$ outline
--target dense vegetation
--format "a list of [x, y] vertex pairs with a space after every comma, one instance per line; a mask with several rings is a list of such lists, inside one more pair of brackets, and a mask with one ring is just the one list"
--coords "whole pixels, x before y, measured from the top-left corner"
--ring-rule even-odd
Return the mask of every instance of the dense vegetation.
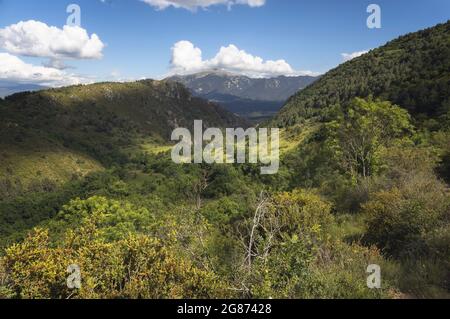
[[326, 74], [313, 84], [291, 98], [272, 123], [284, 127], [301, 123], [302, 119], [318, 116], [326, 116], [327, 111], [334, 106], [344, 106], [355, 97], [367, 97], [371, 95], [380, 99], [390, 101], [401, 106], [417, 117], [424, 116], [432, 116], [437, 120], [445, 118], [450, 111], [449, 87], [450, 77], [449, 71], [450, 67], [450, 21], [432, 28], [403, 36], [390, 42], [385, 45], [349, 62], [343, 64]]
[[[113, 85], [107, 84], [47, 91], [12, 97], [0, 105], [3, 153], [1, 169], [8, 174], [0, 204], [0, 297], [11, 298], [373, 298], [450, 297], [450, 195], [449, 190], [450, 114], [444, 112], [449, 98], [448, 69], [441, 69], [440, 53], [448, 49], [450, 33], [447, 24], [393, 41], [388, 47], [410, 48], [419, 43], [431, 43], [432, 50], [427, 46], [416, 47], [417, 72], [428, 73], [430, 86], [441, 85], [438, 96], [414, 109], [393, 94], [394, 87], [403, 92], [403, 78], [385, 85], [386, 94], [343, 90], [357, 74], [347, 71], [354, 69], [362, 74], [353, 83], [359, 83], [366, 74], [370, 78], [372, 65], [366, 56], [347, 63], [326, 75], [309, 89], [293, 98], [276, 121], [284, 126], [281, 143], [282, 161], [278, 175], [263, 176], [255, 165], [174, 165], [164, 142], [166, 126], [134, 113], [143, 100], [130, 100], [107, 112], [101, 111], [111, 106], [93, 98], [88, 106], [71, 110], [70, 103], [52, 104], [48, 101], [65, 101]], [[29, 176], [26, 188], [13, 181], [20, 175], [13, 164], [20, 158], [17, 149], [42, 150], [41, 142], [65, 158], [64, 149], [92, 161], [79, 175], [54, 182], [46, 169], [37, 176]], [[80, 290], [69, 290], [66, 285], [67, 267], [72, 264], [80, 265], [83, 285]], [[366, 268], [371, 264], [381, 265], [382, 289], [368, 289]], [[142, 88], [151, 99], [164, 93], [145, 83], [115, 85], [109, 94], [116, 95], [129, 86]], [[374, 51], [388, 64], [388, 55], [397, 63], [402, 58], [381, 48]], [[171, 99], [166, 104], [176, 108], [190, 99]], [[345, 91], [349, 96], [337, 100], [323, 96]], [[173, 112], [179, 124], [194, 119]], [[326, 86], [333, 77], [340, 78], [333, 88]], [[433, 67], [429, 63], [430, 52], [437, 54]], [[407, 92], [413, 100], [417, 95], [412, 86]], [[213, 120], [200, 114], [193, 114], [212, 124]], [[285, 123], [287, 112], [292, 112], [293, 120]], [[309, 109], [310, 100], [322, 102]], [[404, 62], [412, 57], [405, 53]], [[143, 133], [152, 134], [149, 141]]]
[[[90, 178], [97, 188], [82, 187], [80, 197], [68, 201], [53, 218], [45, 220], [21, 242], [6, 248], [1, 267], [2, 297], [38, 298], [97, 297], [111, 298], [248, 297], [300, 298], [325, 297], [393, 297], [396, 293], [387, 280], [383, 290], [370, 290], [366, 288], [365, 269], [369, 263], [384, 264], [378, 249], [343, 242], [331, 210], [333, 206], [313, 190], [269, 193], [263, 191], [264, 185], [246, 173], [250, 168], [221, 166], [177, 166], [165, 155], [144, 155], [131, 161], [122, 172], [107, 171]], [[69, 290], [66, 285], [67, 265], [78, 264], [83, 272], [83, 285], [80, 291]]]
[[43, 182], [48, 187], [53, 183], [60, 184], [115, 164], [123, 165], [133, 151], [141, 149], [150, 149], [157, 152], [161, 144], [166, 143], [175, 127], [192, 127], [195, 119], [203, 119], [205, 127], [224, 127], [245, 126], [245, 122], [214, 104], [192, 97], [188, 91], [179, 84], [146, 80], [132, 83], [103, 83], [42, 91], [34, 93], [21, 93], [13, 95], [0, 102], [0, 157], [2, 161], [0, 168], [0, 198], [18, 194], [29, 188], [38, 189]]

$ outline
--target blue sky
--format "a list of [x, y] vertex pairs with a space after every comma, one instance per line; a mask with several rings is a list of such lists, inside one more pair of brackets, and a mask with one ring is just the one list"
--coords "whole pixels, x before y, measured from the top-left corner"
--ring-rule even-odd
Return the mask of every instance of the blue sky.
[[[310, 71], [321, 74], [343, 62], [342, 54], [363, 51], [377, 47], [400, 35], [447, 21], [450, 17], [450, 0], [429, 0], [425, 1], [411, 0], [318, 0], [314, 1], [298, 0], [252, 0], [259, 2], [259, 6], [241, 5], [216, 5], [190, 10], [170, 6], [162, 10], [139, 0], [77, 0], [67, 1], [45, 0], [0, 0], [0, 52], [7, 53], [9, 58], [16, 57], [28, 65], [41, 66], [52, 58], [44, 53], [34, 57], [24, 51], [14, 52], [2, 45], [1, 30], [22, 21], [35, 20], [62, 29], [67, 19], [66, 7], [73, 2], [81, 7], [81, 27], [87, 31], [88, 37], [95, 33], [104, 45], [101, 51], [102, 58], [61, 57], [56, 59], [73, 68], [60, 71], [62, 76], [67, 74], [99, 80], [159, 78], [171, 72], [172, 47], [181, 40], [189, 41], [195, 48], [201, 49], [202, 61], [210, 61], [201, 65], [213, 65], [213, 59], [222, 47], [233, 45], [238, 50], [243, 50], [253, 57], [257, 56], [265, 60], [282, 60], [295, 71]], [[382, 29], [369, 29], [366, 24], [367, 16], [366, 7], [373, 2], [381, 7]], [[241, 51], [223, 51], [223, 56]], [[185, 60], [192, 55], [186, 54], [179, 57]], [[194, 3], [198, 0], [186, 0]]]

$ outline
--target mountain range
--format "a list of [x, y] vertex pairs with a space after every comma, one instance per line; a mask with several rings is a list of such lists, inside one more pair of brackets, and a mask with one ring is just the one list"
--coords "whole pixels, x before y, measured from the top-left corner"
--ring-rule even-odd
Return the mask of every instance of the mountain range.
[[47, 87], [43, 86], [34, 84], [23, 84], [19, 83], [0, 80], [0, 98], [2, 98], [15, 93], [30, 91], [36, 91], [44, 89]]
[[[268, 119], [274, 116], [285, 103], [288, 98], [316, 81], [320, 77], [306, 76], [291, 76], [293, 77], [282, 76], [271, 78], [252, 78], [245, 76], [223, 72], [215, 71], [179, 76], [173, 76], [166, 79], [167, 81], [180, 83], [187, 87], [191, 92], [193, 96], [199, 97], [219, 104], [227, 110], [255, 123]], [[16, 93], [37, 91], [47, 89], [47, 87], [39, 85], [14, 83], [12, 82], [0, 81], [0, 98], [8, 96]]]
[[318, 77], [306, 76], [295, 76], [293, 77], [281, 76], [273, 78], [255, 78], [218, 71], [210, 71], [190, 75], [178, 76], [173, 76], [167, 79], [167, 80], [181, 83], [191, 90], [193, 95], [221, 104], [227, 110], [253, 121], [259, 121], [275, 115], [283, 105], [289, 97], [316, 81]]
[[[242, 298], [291, 299], [446, 298], [450, 298], [450, 192], [450, 21], [425, 30], [403, 36], [337, 67], [319, 78], [298, 78], [254, 79], [215, 72], [172, 78], [161, 81], [146, 80], [126, 83], [101, 83], [13, 94], [0, 101], [0, 298], [168, 298]], [[206, 127], [247, 127], [246, 120], [224, 109], [213, 100], [255, 121], [267, 118], [288, 98], [282, 110], [261, 127], [280, 127], [280, 172], [272, 176], [262, 176], [257, 165], [175, 164], [171, 158], [171, 133], [175, 127], [192, 128], [194, 120], [202, 120]], [[67, 266], [75, 261], [83, 266], [83, 289], [75, 293], [67, 289]], [[367, 265], [379, 265], [383, 271], [383, 289], [367, 289]]]
[[[425, 30], [403, 36], [360, 57], [343, 64], [319, 78], [309, 77], [281, 77], [270, 79], [256, 79], [219, 72], [208, 72], [185, 76], [172, 77], [163, 81], [148, 80], [124, 83], [101, 83], [15, 94], [0, 100], [0, 140], [2, 164], [0, 168], [0, 179], [8, 177], [10, 171], [15, 171], [14, 175], [29, 179], [36, 177], [34, 173], [46, 171], [56, 179], [67, 178], [69, 171], [78, 171], [77, 162], [93, 163], [90, 167], [113, 162], [127, 149], [154, 142], [166, 142], [175, 127], [191, 127], [195, 119], [202, 119], [206, 127], [247, 127], [249, 122], [233, 113], [256, 119], [250, 115], [257, 113], [263, 119], [274, 113], [283, 104], [282, 99], [289, 99], [281, 110], [270, 122], [270, 126], [291, 127], [309, 118], [320, 120], [330, 116], [334, 106], [342, 106], [355, 97], [371, 96], [392, 101], [405, 108], [417, 118], [431, 118], [436, 121], [444, 121], [450, 110], [450, 48], [448, 39], [450, 22]], [[66, 154], [73, 159], [58, 173], [52, 172], [52, 168], [59, 166], [50, 161], [44, 150]], [[227, 110], [215, 103], [204, 99], [220, 102]], [[32, 167], [25, 163], [34, 162]]]

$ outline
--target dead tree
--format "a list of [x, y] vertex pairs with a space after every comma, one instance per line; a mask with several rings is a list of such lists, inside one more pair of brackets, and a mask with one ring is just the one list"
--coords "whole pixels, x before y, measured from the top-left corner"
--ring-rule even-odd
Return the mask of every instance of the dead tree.
[[202, 195], [204, 191], [208, 188], [209, 184], [209, 179], [210, 175], [208, 171], [209, 170], [203, 170], [200, 177], [198, 179], [193, 185], [193, 195], [195, 203], [196, 210], [198, 211], [201, 209], [202, 205]]
[[264, 263], [266, 262], [278, 236], [280, 235], [281, 227], [281, 221], [278, 210], [273, 206], [270, 197], [262, 191], [257, 203], [253, 219], [249, 228], [248, 236], [243, 237], [245, 250], [245, 254], [243, 263], [249, 273], [251, 272], [253, 261], [256, 259], [261, 259]]

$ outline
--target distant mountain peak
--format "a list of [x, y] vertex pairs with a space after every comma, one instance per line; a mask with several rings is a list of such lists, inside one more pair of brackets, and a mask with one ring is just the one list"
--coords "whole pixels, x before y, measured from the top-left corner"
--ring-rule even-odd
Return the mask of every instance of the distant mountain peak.
[[272, 78], [251, 78], [247, 76], [235, 74], [221, 70], [211, 70], [194, 74], [173, 76], [166, 79], [167, 81], [178, 82], [189, 88], [193, 95], [217, 102], [221, 104], [230, 111], [245, 117], [250, 118], [255, 115], [260, 118], [263, 113], [263, 117], [274, 115], [289, 97], [308, 86], [315, 81], [318, 77], [306, 76], [280, 76]]
[[0, 98], [6, 97], [6, 96], [21, 92], [32, 91], [37, 91], [42, 90], [47, 88], [47, 87], [39, 85], [33, 84], [28, 84], [18, 83], [1, 80], [0, 81]]

